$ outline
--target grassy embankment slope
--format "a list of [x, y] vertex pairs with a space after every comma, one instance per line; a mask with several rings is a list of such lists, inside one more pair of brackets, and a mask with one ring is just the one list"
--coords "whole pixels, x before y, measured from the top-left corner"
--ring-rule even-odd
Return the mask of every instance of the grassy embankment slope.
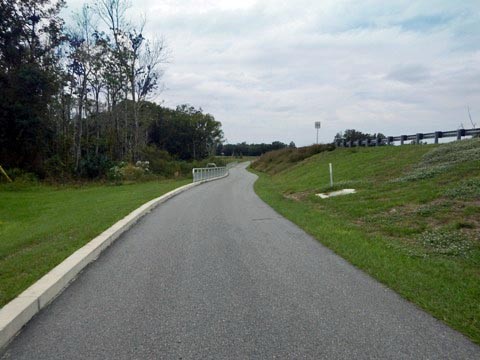
[[0, 308], [7, 303], [72, 253], [113, 224], [144, 203], [192, 180], [172, 181], [168, 180], [117, 186], [99, 185], [86, 185], [82, 187], [69, 186], [57, 188], [50, 186], [40, 185], [18, 188], [13, 184], [0, 186]]
[[[297, 224], [344, 258], [446, 323], [462, 332], [480, 345], [480, 138], [437, 146], [433, 145], [392, 147], [339, 149], [325, 152], [303, 159], [300, 153], [287, 150], [268, 153], [252, 165], [260, 177], [254, 186], [259, 196], [280, 213]], [[329, 190], [328, 162], [334, 166], [334, 188], [355, 188], [359, 193], [322, 200], [314, 195]]]

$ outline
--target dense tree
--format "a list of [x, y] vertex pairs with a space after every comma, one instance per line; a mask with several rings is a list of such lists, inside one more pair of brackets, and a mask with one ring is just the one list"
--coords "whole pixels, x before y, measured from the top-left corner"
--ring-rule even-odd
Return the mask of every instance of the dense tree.
[[59, 88], [59, 76], [56, 64], [57, 57], [55, 51], [62, 40], [62, 30], [63, 22], [58, 16], [60, 9], [64, 5], [63, 1], [32, 0], [0, 0], [0, 159], [0, 163], [8, 167], [22, 167], [34, 170], [41, 169], [43, 161], [48, 152], [49, 142], [52, 136], [49, 120], [51, 107]]
[[172, 154], [176, 154], [179, 158], [184, 160], [193, 159], [200, 159], [214, 154], [215, 150], [222, 140], [223, 134], [221, 127], [221, 123], [215, 120], [211, 114], [204, 114], [202, 109], [197, 109], [188, 105], [180, 105], [175, 110], [167, 109], [157, 106], [154, 109], [156, 116], [155, 122], [150, 125], [149, 132], [150, 136], [149, 140], [149, 144], [154, 144], [160, 149], [167, 151]]
[[213, 154], [222, 140], [221, 124], [213, 116], [191, 106], [182, 104], [175, 109], [164, 108], [147, 100], [161, 85], [162, 65], [167, 60], [167, 53], [162, 40], [144, 38], [144, 22], [130, 23], [125, 16], [129, 4], [124, 0], [99, 0], [94, 7], [85, 4], [74, 17], [74, 22], [64, 29], [59, 13], [64, 4], [63, 0], [0, 0], [0, 164], [8, 168], [17, 167], [46, 176], [79, 176], [94, 177], [102, 174], [116, 162], [136, 162], [146, 155], [170, 153], [171, 159], [198, 160]]

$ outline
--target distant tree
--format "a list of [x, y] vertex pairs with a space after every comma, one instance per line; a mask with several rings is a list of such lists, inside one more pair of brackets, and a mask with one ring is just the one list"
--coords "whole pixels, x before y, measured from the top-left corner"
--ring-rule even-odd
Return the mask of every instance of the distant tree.
[[292, 140], [289, 145], [289, 148], [296, 148], [296, 146], [294, 142]]
[[[236, 144], [230, 144], [222, 145], [217, 147], [217, 155], [221, 155], [222, 153], [226, 156], [259, 156], [269, 151], [281, 149], [287, 147], [287, 145], [279, 141], [275, 141], [270, 144], [260, 143], [262, 144], [248, 144], [244, 142]], [[296, 146], [292, 141], [289, 146]]]
[[221, 123], [215, 120], [211, 114], [204, 114], [202, 109], [196, 109], [189, 105], [184, 104], [179, 106], [175, 110], [167, 109], [155, 105], [156, 118], [151, 124], [148, 131], [149, 135], [148, 143], [156, 145], [159, 149], [164, 150], [184, 160], [204, 158], [215, 153], [215, 150], [218, 149], [223, 137], [223, 133], [221, 129]]
[[360, 131], [353, 129], [347, 129], [342, 133], [343, 132], [339, 132], [335, 135], [334, 139], [334, 143], [335, 141], [345, 139], [347, 142], [352, 141], [363, 140], [370, 139], [368, 140], [373, 140], [377, 139], [377, 137], [381, 140], [385, 140], [386, 136], [381, 133], [374, 134], [364, 133]]
[[344, 131], [344, 138], [348, 141], [352, 141], [363, 140], [368, 138], [372, 138], [370, 134], [361, 132], [354, 129], [348, 129]]

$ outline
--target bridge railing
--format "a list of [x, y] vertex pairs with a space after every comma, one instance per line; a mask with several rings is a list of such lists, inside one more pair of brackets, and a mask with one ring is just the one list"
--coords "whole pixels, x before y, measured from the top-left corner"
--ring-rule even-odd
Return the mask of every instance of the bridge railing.
[[206, 168], [193, 168], [192, 171], [193, 178], [193, 182], [197, 182], [216, 178], [224, 176], [228, 173], [228, 169], [225, 167], [208, 167]]

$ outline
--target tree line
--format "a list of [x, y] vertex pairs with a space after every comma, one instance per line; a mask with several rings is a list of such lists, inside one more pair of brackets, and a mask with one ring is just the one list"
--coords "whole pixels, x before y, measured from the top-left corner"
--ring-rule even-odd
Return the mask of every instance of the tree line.
[[100, 176], [115, 162], [135, 162], [162, 151], [182, 160], [200, 159], [214, 154], [223, 137], [221, 125], [213, 116], [191, 106], [184, 104], [172, 110], [148, 101], [154, 93], [162, 88], [163, 67], [169, 58], [163, 39], [147, 39], [144, 35], [145, 21], [135, 22], [127, 20], [128, 0], [99, 0], [92, 4], [85, 4], [74, 17], [75, 21], [67, 27], [59, 13], [65, 5], [64, 0], [0, 0], [0, 164], [7, 168], [18, 168], [34, 172], [42, 176], [57, 176], [61, 174], [88, 177]]
[[292, 142], [288, 145], [279, 141], [275, 141], [270, 144], [261, 143], [259, 144], [248, 144], [244, 142], [236, 144], [218, 144], [216, 154], [220, 156], [260, 156], [267, 152], [282, 149], [288, 147], [292, 148], [296, 148], [295, 144], [296, 143]]
[[339, 140], [345, 139], [347, 142], [360, 140], [361, 141], [368, 139], [369, 140], [374, 140], [378, 138], [378, 139], [383, 140], [387, 138], [384, 134], [380, 133], [371, 134], [362, 132], [354, 129], [347, 129], [343, 132], [338, 132], [335, 136], [333, 142], [334, 143], [336, 143], [338, 139]]

